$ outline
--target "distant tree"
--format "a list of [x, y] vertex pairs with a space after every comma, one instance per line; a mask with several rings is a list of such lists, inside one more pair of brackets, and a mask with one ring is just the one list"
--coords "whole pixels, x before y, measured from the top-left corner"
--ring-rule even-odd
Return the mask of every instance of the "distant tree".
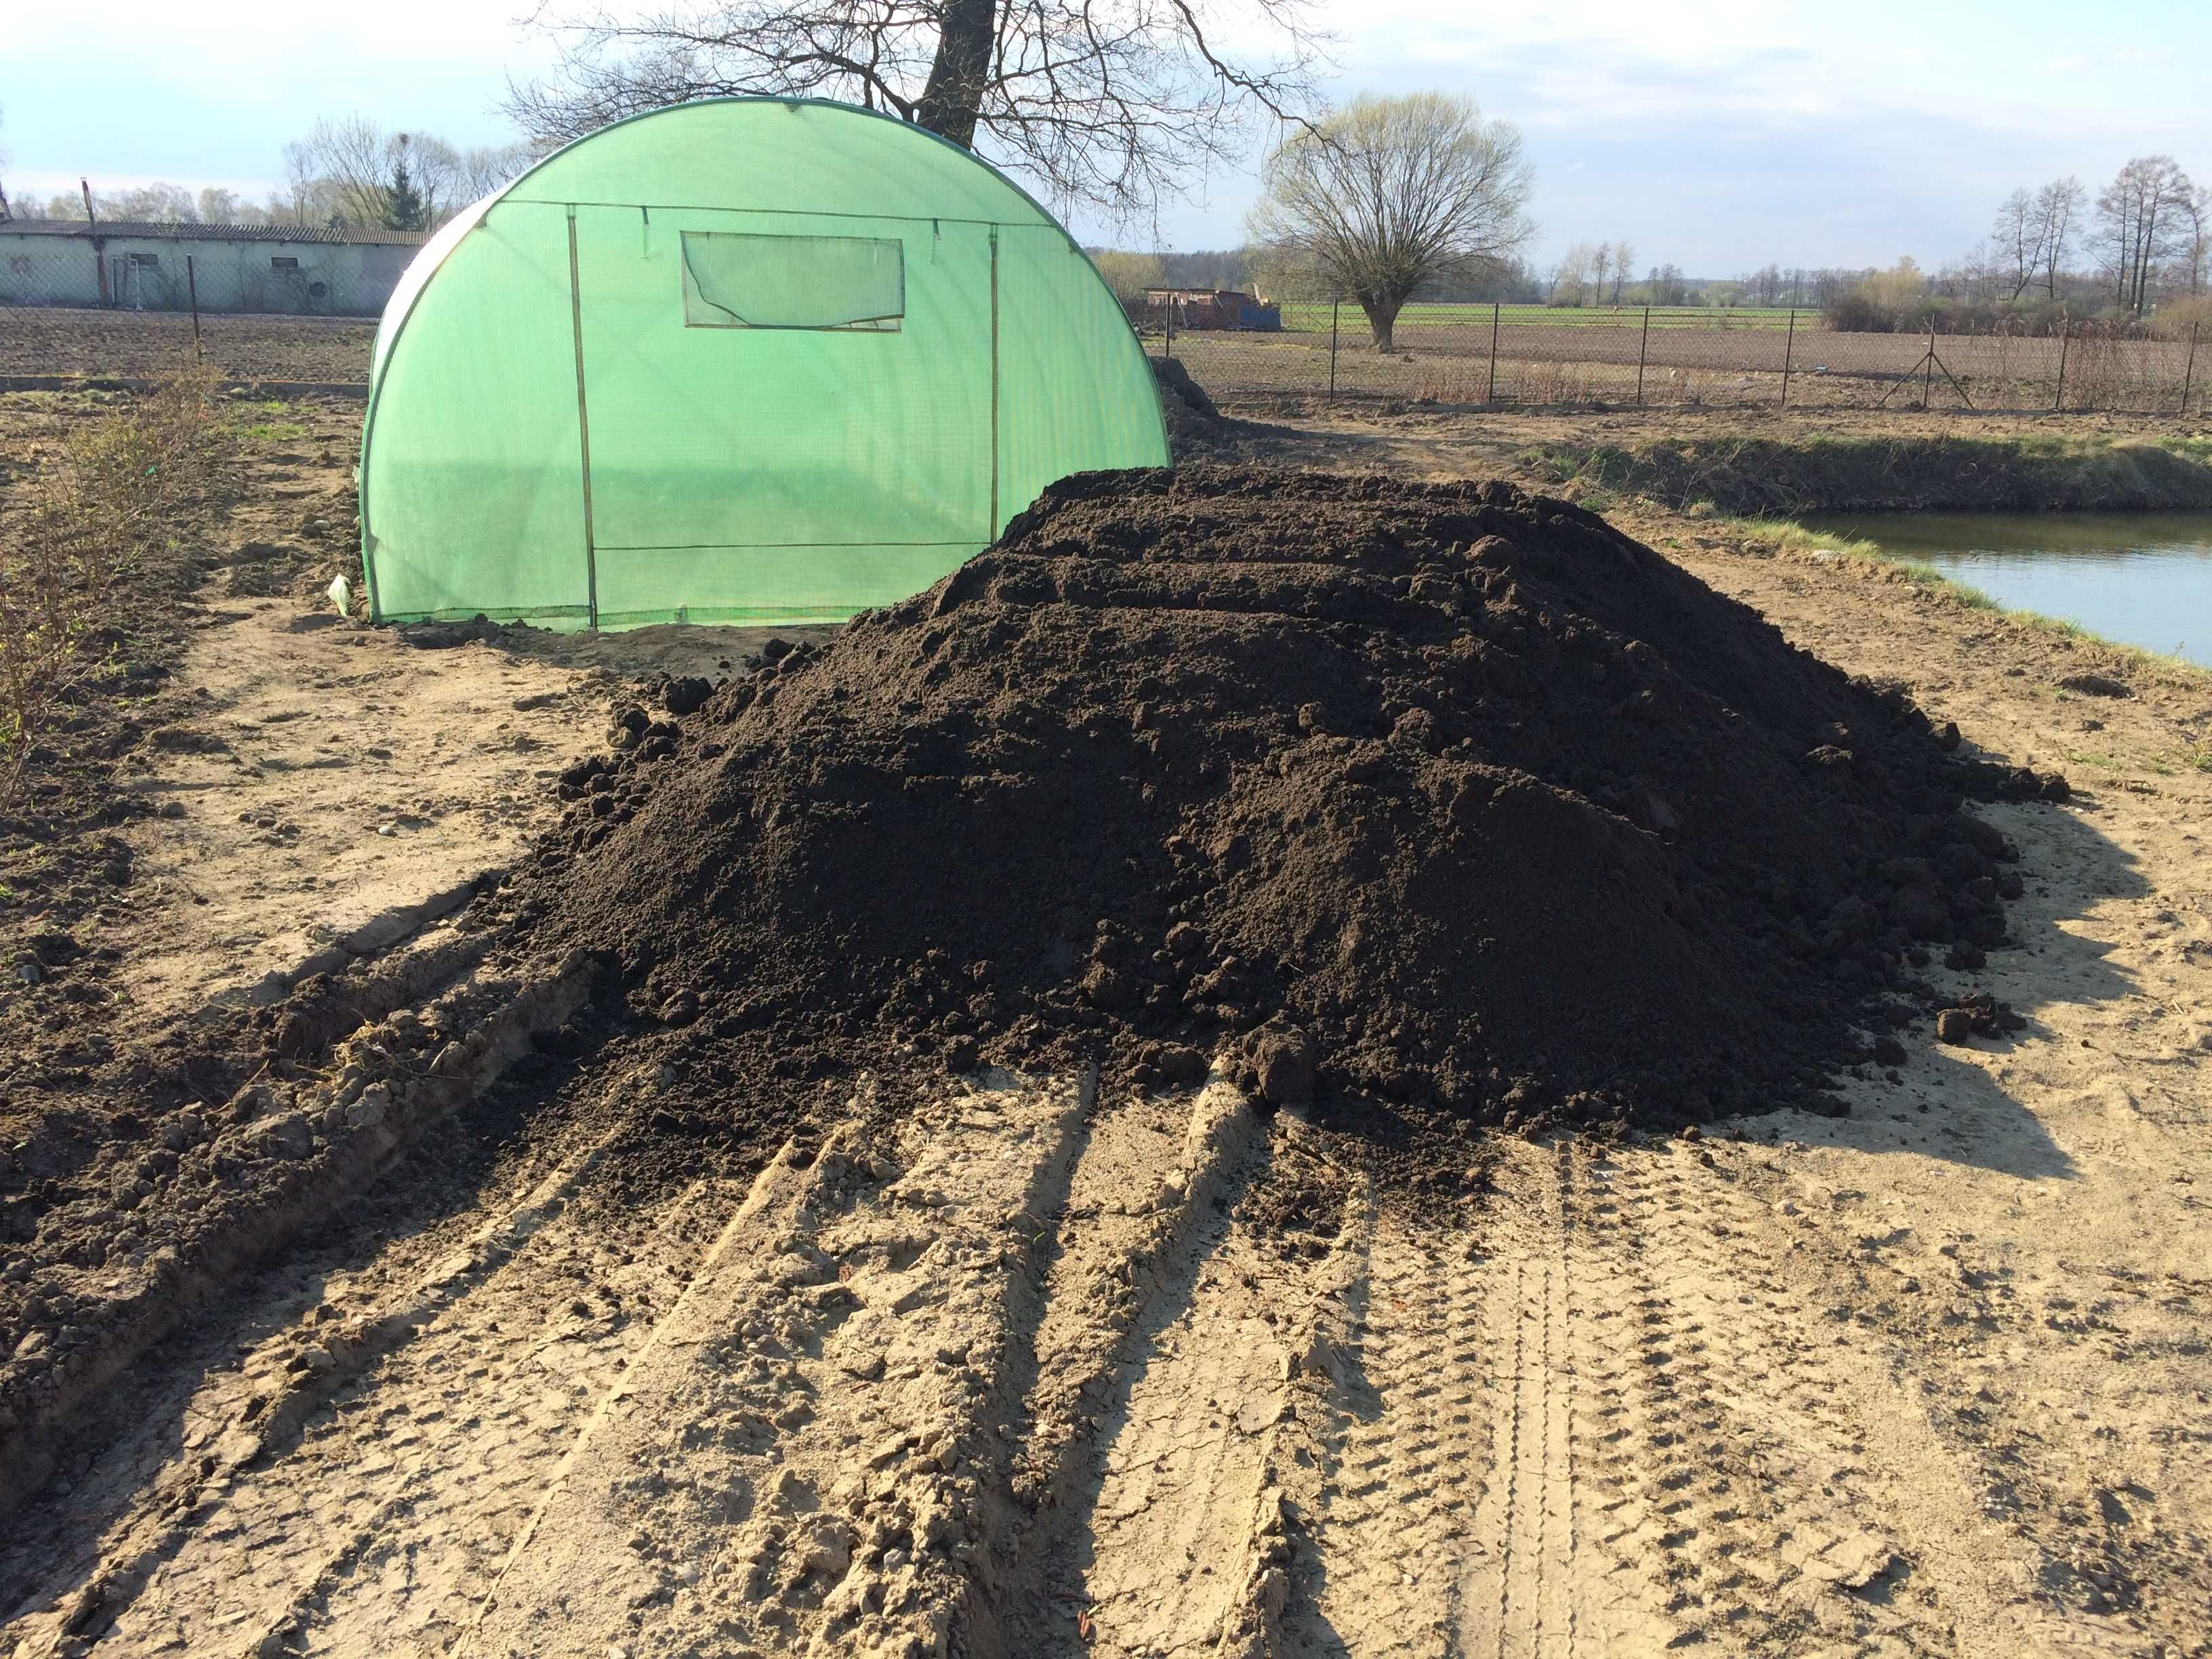
[[1254, 263], [1256, 250], [1241, 247], [1230, 249], [1200, 250], [1182, 252], [1164, 252], [1156, 254], [1161, 267], [1160, 282], [1164, 287], [1225, 289], [1241, 289], [1259, 275]]
[[1092, 262], [1115, 295], [1125, 306], [1141, 301], [1146, 289], [1164, 286], [1162, 261], [1157, 254], [1102, 249], [1091, 252]]
[[2204, 290], [2209, 260], [2212, 260], [2212, 191], [2202, 186], [2192, 189], [2179, 199], [2177, 205], [2184, 228], [2178, 240], [2176, 285], [2184, 296], [2195, 296]]
[[2001, 204], [1990, 240], [1996, 263], [2008, 289], [2006, 298], [2015, 300], [2036, 280], [2043, 267], [2046, 226], [2039, 208], [2039, 197], [2019, 187]]
[[2112, 284], [2116, 304], [2140, 317], [2145, 311], [2155, 281], [2166, 261], [2183, 247], [2187, 216], [2181, 204], [2194, 195], [2195, 187], [2172, 157], [2160, 155], [2132, 158], [2100, 194], [2097, 203], [2099, 252]]
[[[91, 199], [94, 210], [101, 221], [168, 223], [196, 222], [199, 216], [196, 198], [179, 185], [163, 181], [117, 191], [94, 191]], [[87, 216], [82, 192], [61, 192], [49, 198], [41, 210], [23, 216], [81, 222]]]
[[586, 10], [544, 13], [541, 27], [561, 44], [561, 63], [547, 79], [511, 90], [507, 109], [535, 144], [562, 143], [629, 114], [705, 97], [733, 94], [827, 97], [888, 112], [1030, 175], [1062, 205], [1086, 204], [1122, 221], [1140, 216], [1215, 163], [1242, 158], [1252, 115], [1296, 125], [1316, 106], [1321, 41], [1306, 23], [1307, 0], [664, 0], [641, 15], [596, 0], [572, 0]]
[[423, 191], [417, 186], [409, 158], [405, 135], [401, 135], [384, 191], [382, 227], [392, 230], [412, 231], [425, 228], [429, 211]]
[[[13, 216], [4, 185], [4, 176], [0, 176], [0, 221], [4, 221]], [[6, 155], [4, 149], [0, 149], [0, 168], [4, 168]]]
[[1577, 242], [1570, 245], [1553, 264], [1549, 279], [1547, 302], [1559, 307], [1581, 307], [1588, 302], [1592, 285], [1597, 251], [1591, 243]]
[[1361, 96], [1327, 119], [1293, 134], [1268, 156], [1251, 222], [1255, 240], [1275, 249], [1303, 253], [1338, 291], [1361, 306], [1377, 350], [1392, 349], [1395, 321], [1405, 303], [1423, 286], [1499, 260], [1524, 246], [1534, 232], [1523, 212], [1533, 183], [1518, 132], [1508, 122], [1483, 118], [1473, 100], [1435, 93], [1390, 98]]
[[468, 203], [495, 191], [527, 167], [531, 153], [522, 145], [485, 147], [464, 153], [435, 135], [387, 131], [368, 118], [357, 114], [341, 118], [320, 118], [303, 137], [283, 147], [289, 200], [278, 210], [295, 222], [408, 229], [432, 229]]
[[1624, 287], [1632, 270], [1635, 252], [1632, 244], [1624, 240], [1615, 242], [1613, 248], [1613, 302], [1618, 304], [1622, 301]]
[[2046, 184], [2036, 193], [2035, 211], [2040, 226], [2043, 276], [2049, 300], [2059, 298], [2059, 279], [2074, 252], [2080, 228], [2081, 216], [2087, 199], [2086, 188], [2077, 178], [2068, 176]]
[[1601, 240], [1589, 248], [1589, 270], [1591, 295], [1595, 303], [1602, 305], [1605, 301], [1613, 270], [1611, 244]]
[[[1252, 248], [1247, 264], [1253, 283], [1262, 295], [1273, 301], [1322, 301], [1343, 298], [1309, 252], [1302, 248], [1262, 245]], [[1170, 285], [1182, 285], [1170, 276]]]
[[514, 180], [532, 164], [534, 156], [529, 146], [520, 143], [474, 148], [459, 154], [453, 178], [456, 205], [465, 205], [488, 197]]

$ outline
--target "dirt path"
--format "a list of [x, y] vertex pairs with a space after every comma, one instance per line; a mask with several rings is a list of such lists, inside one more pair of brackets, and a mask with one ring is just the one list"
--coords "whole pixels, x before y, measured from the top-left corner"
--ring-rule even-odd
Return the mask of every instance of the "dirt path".
[[[892, 1101], [863, 1079], [838, 1133], [710, 1156], [661, 1121], [668, 1077], [649, 1042], [615, 1043], [586, 1070], [530, 1060], [430, 1120], [357, 1198], [128, 1370], [0, 1550], [0, 1654], [433, 1654], [1514, 1655], [2212, 1653], [2207, 1152], [2212, 1152], [2212, 693], [2185, 676], [2118, 701], [2060, 693], [2056, 679], [2099, 654], [1854, 568], [1749, 549], [1655, 513], [1631, 526], [1833, 661], [1894, 678], [1984, 749], [2073, 779], [2072, 802], [1991, 811], [2023, 853], [2010, 949], [1978, 973], [1928, 970], [1944, 989], [1984, 988], [2028, 1016], [2025, 1031], [1950, 1045], [1909, 1033], [1905, 1062], [1844, 1079], [1850, 1116], [1753, 1115], [1682, 1139], [1503, 1146], [1484, 1188], [1443, 1218], [1386, 1187], [1331, 1130], [1288, 1113], [1260, 1116], [1227, 1085], [1138, 1096], [1087, 1077], [960, 1079]], [[167, 857], [173, 908], [138, 921], [145, 1009], [191, 1006], [190, 959], [241, 994], [307, 949], [507, 855], [560, 756], [596, 741], [604, 706], [587, 670], [483, 645], [425, 653], [289, 623], [276, 605], [209, 628], [210, 747], [168, 752], [140, 786], [174, 791], [186, 815], [140, 825], [142, 870]], [[238, 840], [249, 809], [298, 824], [296, 838]]]

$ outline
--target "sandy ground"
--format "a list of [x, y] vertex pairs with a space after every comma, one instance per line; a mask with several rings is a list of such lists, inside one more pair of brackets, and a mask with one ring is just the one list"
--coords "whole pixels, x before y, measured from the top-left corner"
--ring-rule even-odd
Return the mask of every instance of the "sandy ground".
[[[1984, 988], [2029, 1016], [2017, 1036], [1948, 1046], [1915, 1034], [1904, 1066], [1845, 1079], [1850, 1117], [1753, 1116], [1680, 1139], [1500, 1146], [1492, 1194], [1443, 1224], [1375, 1190], [1332, 1138], [1288, 1114], [1261, 1120], [1228, 1087], [1133, 1097], [1083, 1078], [951, 1079], [927, 1098], [854, 1099], [850, 1128], [734, 1161], [634, 1156], [657, 1082], [650, 1052], [601, 1054], [596, 1095], [572, 1099], [524, 1065], [398, 1149], [378, 1178], [116, 1378], [0, 1548], [0, 1652], [31, 1653], [1468, 1655], [2210, 1653], [2212, 1132], [2212, 681], [2123, 669], [2135, 697], [2085, 698], [2055, 684], [2104, 654], [1850, 565], [1787, 556], [1642, 510], [1626, 524], [1838, 664], [1898, 680], [1985, 750], [2070, 776], [2072, 802], [1992, 809], [2024, 854], [2014, 948], [1941, 984]], [[272, 599], [221, 605], [183, 679], [208, 688], [213, 749], [157, 755], [135, 783], [185, 805], [130, 831], [167, 885], [131, 923], [122, 975], [148, 1019], [232, 995], [497, 866], [553, 805], [545, 775], [598, 744], [618, 678], [744, 648], [706, 629], [543, 656], [489, 644], [419, 651]], [[1486, 474], [1540, 433], [1508, 422], [1437, 428], [1285, 428], [1245, 441], [1268, 459]]]

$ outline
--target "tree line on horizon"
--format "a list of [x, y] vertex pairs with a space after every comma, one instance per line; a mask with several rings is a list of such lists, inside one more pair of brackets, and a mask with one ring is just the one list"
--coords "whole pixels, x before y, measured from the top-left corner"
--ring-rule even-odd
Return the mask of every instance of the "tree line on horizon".
[[[429, 231], [519, 175], [534, 157], [526, 143], [459, 148], [432, 134], [392, 130], [363, 115], [317, 120], [306, 134], [282, 148], [286, 186], [256, 203], [228, 188], [209, 187], [194, 191], [169, 182], [89, 192], [91, 214], [109, 222]], [[30, 200], [8, 200], [1, 217], [83, 221], [88, 214], [85, 190]]]

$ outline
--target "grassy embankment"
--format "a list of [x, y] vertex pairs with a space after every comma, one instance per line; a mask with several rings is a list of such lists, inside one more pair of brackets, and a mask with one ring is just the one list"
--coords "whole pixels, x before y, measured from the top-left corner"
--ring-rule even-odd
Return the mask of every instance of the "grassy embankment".
[[[1971, 609], [2007, 610], [1978, 589], [1946, 577], [1927, 564], [1888, 555], [1873, 543], [1831, 535], [1798, 523], [1799, 516], [1821, 513], [1904, 511], [2212, 511], [2212, 438], [2185, 436], [2112, 439], [2044, 434], [1998, 437], [1808, 435], [1797, 439], [1741, 438], [1661, 440], [1637, 445], [1552, 443], [1524, 451], [1522, 462], [1569, 497], [1601, 512], [1627, 495], [1651, 501], [1738, 537], [1796, 552], [1878, 562], [1907, 571], [1914, 580]], [[2100, 638], [2069, 622], [2026, 611], [2005, 611], [2037, 627], [2097, 644], [2121, 658], [2166, 673], [2199, 678], [2210, 672], [2173, 657]]]

